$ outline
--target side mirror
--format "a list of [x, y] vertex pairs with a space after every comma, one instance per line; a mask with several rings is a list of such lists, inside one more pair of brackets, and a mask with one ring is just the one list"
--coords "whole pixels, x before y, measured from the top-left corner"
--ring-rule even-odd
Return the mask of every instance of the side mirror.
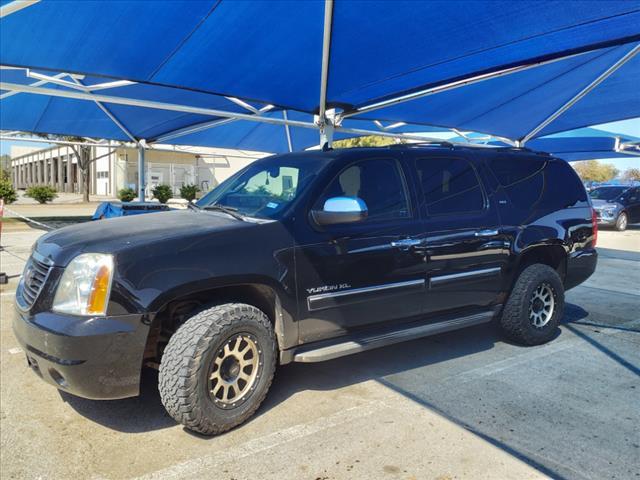
[[358, 222], [363, 220], [367, 217], [368, 211], [367, 207], [364, 201], [357, 197], [334, 197], [326, 200], [322, 210], [313, 210], [311, 213], [313, 220], [319, 225], [326, 225], [350, 223]]

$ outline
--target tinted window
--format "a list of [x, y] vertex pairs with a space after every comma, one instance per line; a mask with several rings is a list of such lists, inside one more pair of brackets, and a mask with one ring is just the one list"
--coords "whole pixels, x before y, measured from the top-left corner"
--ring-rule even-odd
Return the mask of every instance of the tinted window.
[[428, 213], [432, 215], [459, 213], [482, 210], [484, 203], [484, 197], [475, 171], [468, 161], [463, 159], [447, 158], [429, 158], [416, 160], [416, 168], [419, 180], [421, 184]]
[[616, 198], [622, 194], [628, 187], [601, 187], [593, 190], [589, 194], [593, 199], [612, 200]]
[[358, 197], [364, 201], [368, 209], [367, 221], [377, 221], [409, 217], [409, 210], [405, 185], [396, 160], [377, 159], [359, 162], [343, 170], [331, 183], [315, 204], [314, 209], [321, 210], [325, 201], [329, 198], [343, 196]]
[[545, 166], [545, 161], [537, 158], [522, 158], [518, 156], [496, 156], [488, 161], [489, 166], [502, 186], [509, 186], [533, 176], [541, 170]]
[[528, 210], [534, 207], [541, 199], [544, 186], [544, 168], [546, 161], [538, 158], [529, 158], [518, 155], [497, 155], [489, 160], [487, 163], [498, 181], [504, 188], [512, 206], [521, 209]]
[[566, 162], [562, 160], [553, 160], [548, 163], [544, 171], [545, 185], [544, 196], [540, 206], [543, 210], [557, 210], [573, 206], [581, 202], [587, 202], [587, 195], [584, 187], [578, 176], [570, 165]]
[[205, 208], [210, 205], [216, 204], [236, 209], [242, 214], [259, 218], [278, 219], [288, 207], [310, 183], [322, 165], [319, 161], [306, 161], [302, 158], [298, 159], [287, 156], [282, 157], [274, 156], [253, 163], [224, 182], [210, 192], [197, 202], [199, 206]]

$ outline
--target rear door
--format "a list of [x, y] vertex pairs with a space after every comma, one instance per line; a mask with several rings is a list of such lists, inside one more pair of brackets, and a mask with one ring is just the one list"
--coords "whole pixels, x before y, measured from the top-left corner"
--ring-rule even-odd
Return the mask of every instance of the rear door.
[[484, 308], [497, 302], [501, 289], [503, 268], [506, 264], [509, 252], [509, 245], [501, 231], [499, 216], [493, 198], [489, 196], [483, 187], [478, 169], [468, 157], [454, 153], [450, 155], [421, 157], [415, 156], [416, 180], [420, 189], [427, 241], [427, 261], [426, 265], [428, 284], [425, 308], [426, 313], [444, 312], [448, 310], [470, 308]]
[[338, 336], [358, 329], [376, 326], [403, 318], [418, 315], [422, 312], [425, 288], [425, 267], [424, 254], [411, 246], [423, 242], [422, 221], [415, 206], [415, 197], [409, 188], [402, 162], [399, 157], [363, 159], [346, 165], [338, 171], [325, 189], [314, 201], [313, 209], [320, 209], [328, 198], [343, 196], [358, 197], [364, 201], [368, 209], [368, 219], [357, 223], [322, 226], [309, 225], [313, 232], [308, 241], [296, 248], [296, 270], [299, 295], [300, 321], [299, 332], [302, 343]]

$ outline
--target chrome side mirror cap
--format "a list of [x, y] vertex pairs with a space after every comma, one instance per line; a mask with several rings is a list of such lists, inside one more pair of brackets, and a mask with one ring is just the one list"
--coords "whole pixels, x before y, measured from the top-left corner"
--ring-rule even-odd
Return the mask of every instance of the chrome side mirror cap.
[[367, 217], [368, 211], [366, 204], [363, 200], [357, 197], [333, 197], [326, 200], [322, 210], [315, 210], [311, 212], [314, 221], [319, 225], [326, 225], [350, 223], [360, 222]]

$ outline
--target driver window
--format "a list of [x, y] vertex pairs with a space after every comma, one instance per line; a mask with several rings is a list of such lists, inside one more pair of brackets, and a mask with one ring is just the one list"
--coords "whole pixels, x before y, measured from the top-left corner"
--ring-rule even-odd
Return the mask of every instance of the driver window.
[[398, 164], [395, 160], [383, 159], [362, 161], [346, 168], [331, 183], [315, 204], [313, 209], [322, 210], [325, 201], [330, 198], [343, 196], [352, 197], [357, 197], [363, 200], [367, 206], [368, 212], [367, 222], [406, 218], [410, 216], [406, 188]]

